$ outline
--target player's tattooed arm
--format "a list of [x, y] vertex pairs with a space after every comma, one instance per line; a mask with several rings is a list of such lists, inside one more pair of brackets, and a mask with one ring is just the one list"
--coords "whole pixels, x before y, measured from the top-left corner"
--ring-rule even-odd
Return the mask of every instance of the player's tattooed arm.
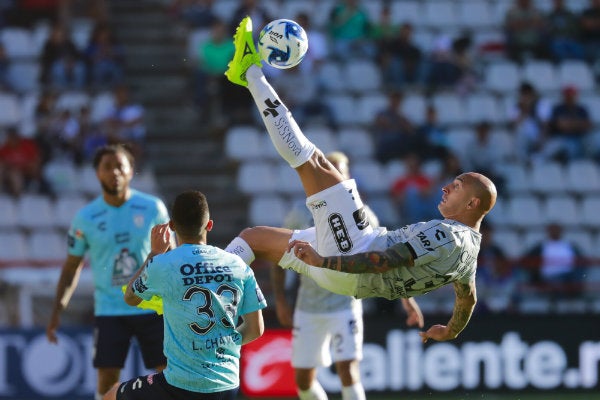
[[374, 251], [345, 256], [337, 256], [323, 257], [323, 262], [321, 267], [338, 271], [357, 274], [364, 273], [383, 273], [392, 269], [404, 266], [409, 267], [414, 265], [414, 261], [412, 253], [405, 243], [398, 243], [382, 252]]
[[460, 332], [467, 326], [474, 309], [477, 300], [476, 295], [476, 290], [475, 281], [474, 280], [466, 284], [455, 282], [454, 286], [456, 298], [452, 316], [447, 325], [450, 334], [452, 338], [457, 337]]

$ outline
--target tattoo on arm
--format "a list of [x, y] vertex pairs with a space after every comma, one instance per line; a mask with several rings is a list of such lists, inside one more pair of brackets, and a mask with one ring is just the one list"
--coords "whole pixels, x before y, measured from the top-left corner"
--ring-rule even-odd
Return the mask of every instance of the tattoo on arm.
[[476, 295], [475, 282], [471, 280], [468, 284], [464, 284], [457, 282], [454, 283], [456, 298], [453, 313], [451, 318], [447, 325], [450, 331], [453, 335], [455, 337], [467, 326], [474, 309], [476, 301]]
[[399, 243], [382, 252], [375, 251], [346, 256], [337, 256], [325, 257], [321, 267], [343, 272], [360, 274], [361, 273], [383, 273], [392, 269], [404, 266], [409, 267], [414, 265], [412, 254], [405, 243]]

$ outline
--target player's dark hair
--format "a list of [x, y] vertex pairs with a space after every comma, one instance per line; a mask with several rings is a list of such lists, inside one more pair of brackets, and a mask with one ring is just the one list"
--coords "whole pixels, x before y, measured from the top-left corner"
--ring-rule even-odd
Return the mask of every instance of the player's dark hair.
[[187, 191], [178, 195], [174, 200], [171, 211], [171, 219], [174, 225], [175, 231], [184, 236], [193, 237], [200, 236], [209, 219], [209, 213], [208, 204], [205, 195], [198, 191]]
[[116, 154], [120, 153], [126, 156], [133, 170], [135, 161], [133, 155], [127, 146], [123, 144], [112, 144], [103, 146], [97, 149], [94, 155], [93, 162], [93, 166], [96, 171], [101, 162], [103, 157], [108, 154]]

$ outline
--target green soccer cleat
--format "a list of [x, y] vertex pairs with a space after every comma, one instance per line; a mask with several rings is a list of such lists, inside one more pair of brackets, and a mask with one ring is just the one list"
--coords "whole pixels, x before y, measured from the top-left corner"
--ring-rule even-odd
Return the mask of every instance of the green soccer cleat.
[[235, 52], [233, 58], [228, 64], [228, 68], [225, 74], [229, 81], [242, 86], [247, 87], [246, 72], [251, 65], [255, 65], [262, 67], [260, 55], [256, 51], [252, 35], [252, 19], [247, 15], [240, 23], [234, 36]]

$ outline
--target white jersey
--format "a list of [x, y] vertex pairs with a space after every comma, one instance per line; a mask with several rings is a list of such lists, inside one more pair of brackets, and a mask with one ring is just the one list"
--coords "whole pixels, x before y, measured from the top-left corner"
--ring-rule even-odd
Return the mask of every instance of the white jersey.
[[395, 268], [383, 274], [376, 273], [358, 274], [356, 293], [356, 298], [375, 297], [383, 297], [388, 299], [405, 298], [424, 294], [452, 282], [459, 282], [467, 284], [475, 279], [478, 255], [481, 239], [481, 234], [468, 226], [453, 220], [434, 220], [408, 225], [398, 230], [388, 232], [383, 227], [377, 236], [373, 237], [370, 250], [382, 251], [398, 243], [406, 243], [412, 253], [414, 260], [414, 266]]

